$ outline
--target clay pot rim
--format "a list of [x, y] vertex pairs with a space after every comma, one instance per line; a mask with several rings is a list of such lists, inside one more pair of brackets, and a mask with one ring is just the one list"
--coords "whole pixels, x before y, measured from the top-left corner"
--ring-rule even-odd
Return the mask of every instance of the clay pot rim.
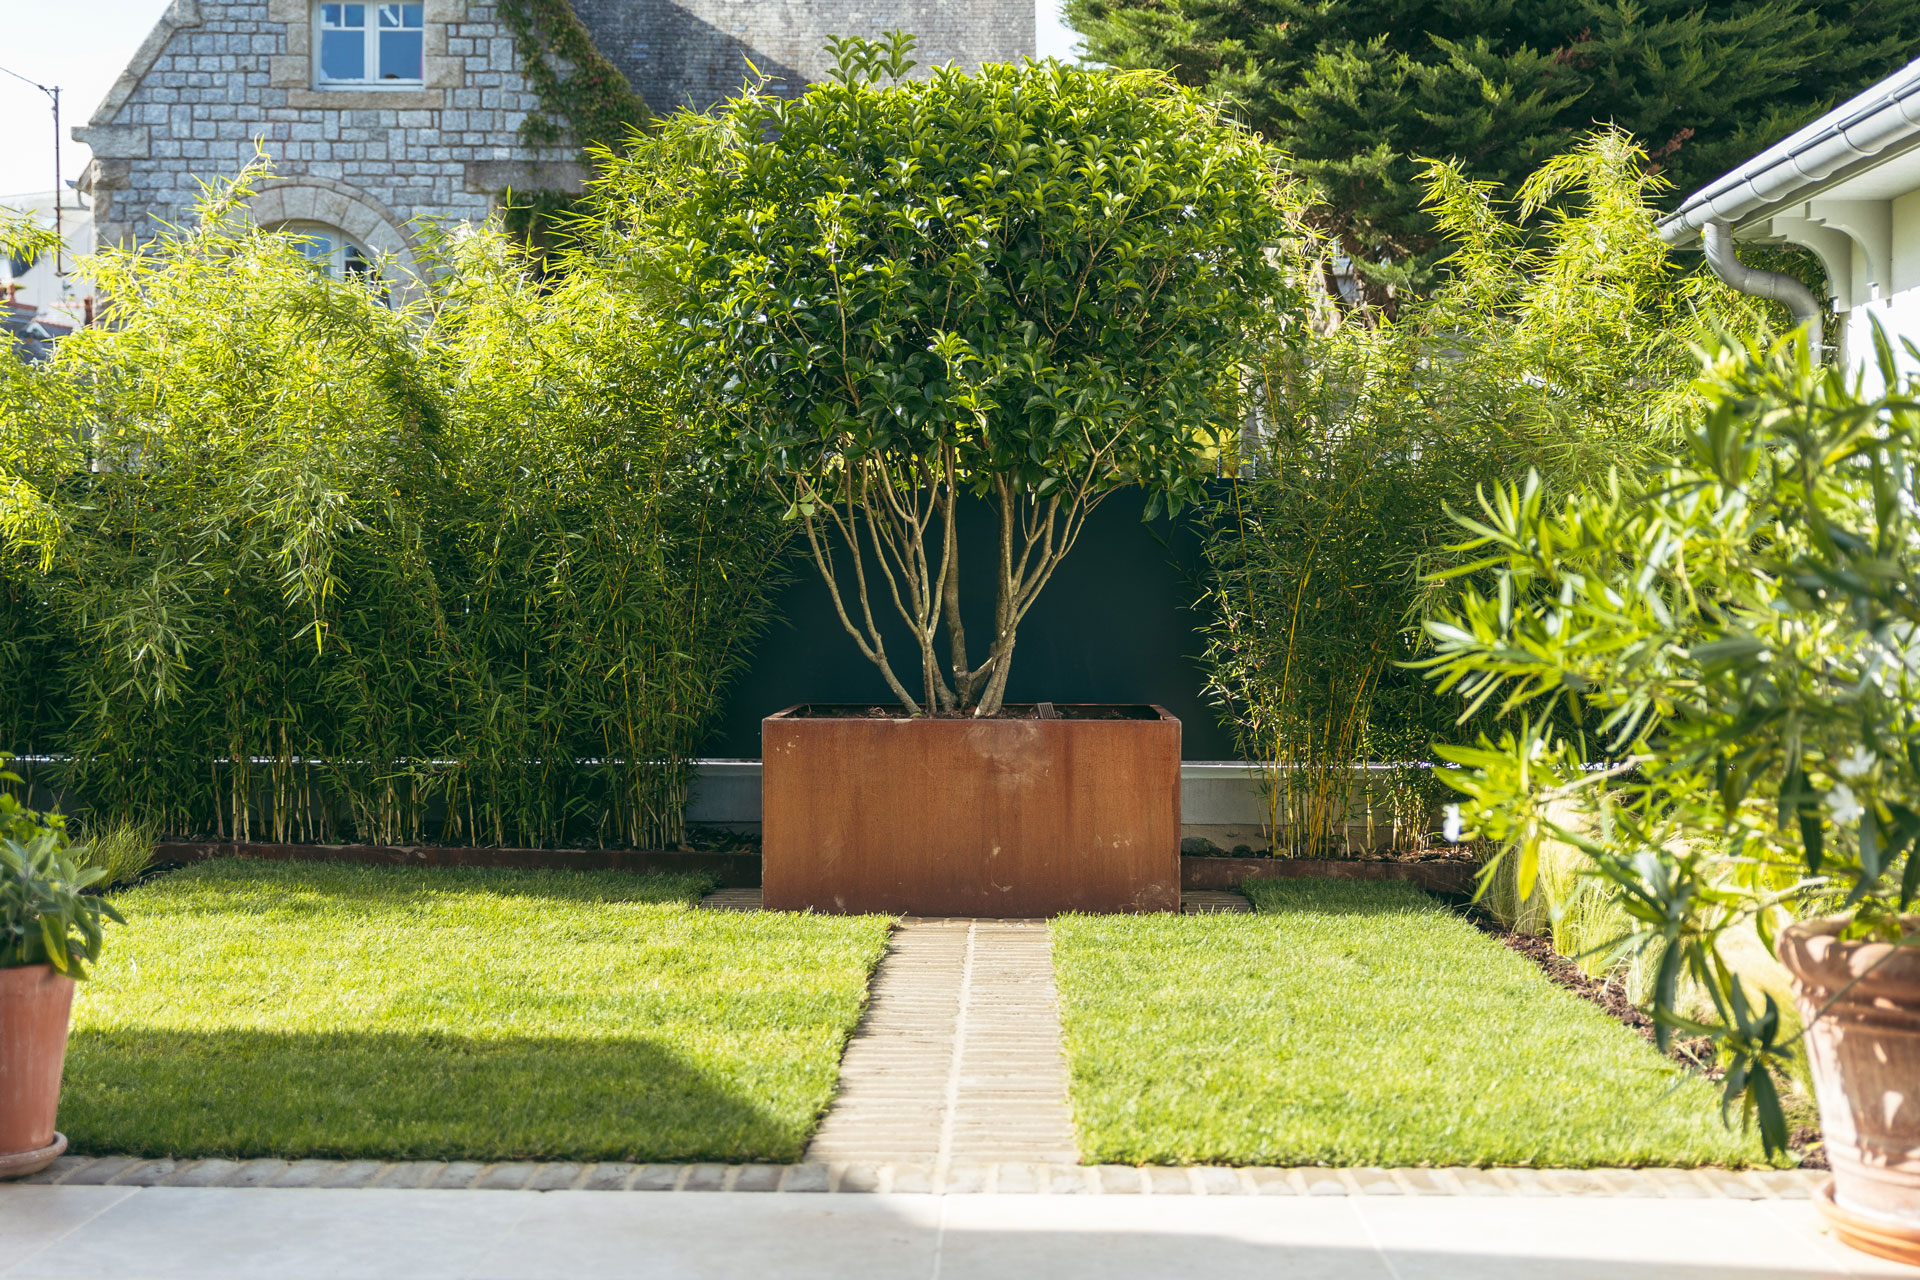
[[56, 1130], [50, 1143], [38, 1149], [18, 1152], [0, 1152], [0, 1180], [9, 1180], [26, 1177], [45, 1169], [66, 1152], [69, 1144], [66, 1134]]
[[[1840, 940], [1837, 935], [1852, 921], [1852, 915], [1837, 915], [1796, 922], [1780, 932], [1775, 954], [1799, 984], [1834, 989], [1860, 978], [1853, 992], [1879, 991], [1888, 987], [1911, 989], [1920, 982], [1920, 941], [1902, 946], [1871, 940]], [[1901, 916], [1907, 935], [1920, 937], [1920, 913]]]

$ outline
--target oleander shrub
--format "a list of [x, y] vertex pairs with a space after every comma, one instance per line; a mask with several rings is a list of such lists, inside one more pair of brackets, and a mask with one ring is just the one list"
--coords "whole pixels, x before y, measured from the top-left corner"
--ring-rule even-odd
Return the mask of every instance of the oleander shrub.
[[1438, 687], [1497, 717], [1488, 730], [1441, 748], [1468, 827], [1492, 842], [1525, 896], [1558, 846], [1584, 854], [1583, 873], [1614, 894], [1624, 910], [1616, 950], [1657, 963], [1648, 1000], [1663, 1047], [1674, 1031], [1711, 1038], [1725, 1070], [1725, 1103], [1756, 1119], [1769, 1152], [1785, 1148], [1789, 1130], [1773, 1075], [1802, 1061], [1795, 1022], [1739, 954], [1772, 954], [1780, 930], [1812, 915], [1838, 915], [1839, 937], [1920, 946], [1920, 563], [1914, 458], [1920, 446], [1920, 413], [1889, 341], [1875, 331], [1877, 390], [1862, 375], [1821, 366], [1798, 337], [1769, 345], [1729, 343], [1705, 353], [1700, 404], [1675, 459], [1653, 475], [1612, 471], [1556, 498], [1535, 478], [1490, 489], [1457, 520], [1474, 577], [1428, 625], [1436, 650], [1422, 665]]

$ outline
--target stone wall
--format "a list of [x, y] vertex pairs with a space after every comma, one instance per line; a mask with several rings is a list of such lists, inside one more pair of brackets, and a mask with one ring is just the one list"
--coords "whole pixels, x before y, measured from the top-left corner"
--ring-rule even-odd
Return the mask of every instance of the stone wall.
[[[489, 0], [425, 0], [425, 84], [417, 89], [318, 89], [313, 82], [311, 0], [176, 0], [94, 115], [75, 135], [92, 147], [95, 157], [85, 176], [102, 242], [151, 237], [162, 223], [190, 220], [200, 180], [232, 175], [264, 144], [282, 175], [254, 205], [261, 223], [310, 218], [337, 226], [372, 250], [410, 257], [415, 219], [470, 219], [486, 216], [501, 189], [576, 188], [583, 175], [570, 148], [534, 149], [520, 141], [520, 126], [538, 102], [524, 81], [514, 40]], [[968, 67], [1029, 56], [1034, 50], [1034, 0], [574, 0], [600, 48], [656, 110], [707, 105], [738, 90], [752, 62], [794, 92], [827, 72], [826, 37], [906, 29], [920, 37], [919, 60], [927, 66], [952, 60]]]
[[200, 179], [231, 175], [253, 157], [257, 139], [273, 158], [284, 180], [270, 184], [256, 211], [263, 223], [300, 217], [332, 222], [374, 250], [404, 253], [413, 244], [409, 225], [415, 218], [462, 219], [486, 216], [500, 187], [578, 183], [571, 149], [537, 151], [520, 142], [520, 125], [537, 103], [521, 76], [514, 41], [487, 1], [426, 0], [426, 71], [424, 88], [321, 91], [312, 85], [311, 8], [306, 0], [177, 0], [80, 136], [96, 153], [89, 177], [103, 240], [151, 236], [160, 221], [189, 219]]

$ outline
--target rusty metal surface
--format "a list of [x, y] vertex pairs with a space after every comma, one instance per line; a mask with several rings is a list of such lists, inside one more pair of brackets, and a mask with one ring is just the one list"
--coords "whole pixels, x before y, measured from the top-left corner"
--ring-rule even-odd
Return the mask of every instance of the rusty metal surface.
[[1161, 708], [1153, 719], [986, 719], [838, 718], [776, 714], [763, 721], [763, 886], [767, 908], [1012, 918], [1047, 916], [1067, 911], [1126, 912], [1179, 910], [1179, 721]]
[[596, 849], [532, 849], [441, 846], [316, 845], [210, 841], [206, 842], [161, 842], [155, 845], [155, 863], [192, 863], [227, 857], [282, 861], [344, 862], [375, 865], [433, 867], [532, 868], [576, 870], [617, 870], [638, 873], [702, 873], [714, 876], [719, 887], [753, 887], [760, 883], [760, 858], [753, 853]]
[[1273, 858], [1188, 856], [1181, 859], [1181, 884], [1185, 890], [1231, 890], [1249, 878], [1320, 878], [1410, 881], [1428, 892], [1451, 896], [1469, 896], [1474, 892], [1478, 863], [1449, 861], [1395, 862], [1380, 860], [1321, 860]]

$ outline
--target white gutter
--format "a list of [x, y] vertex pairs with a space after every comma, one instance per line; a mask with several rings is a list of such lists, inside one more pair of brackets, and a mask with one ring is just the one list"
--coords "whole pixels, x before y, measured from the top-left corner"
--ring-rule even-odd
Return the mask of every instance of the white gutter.
[[1672, 248], [1694, 247], [1707, 223], [1719, 220], [1735, 227], [1775, 212], [1779, 206], [1808, 198], [1874, 159], [1920, 145], [1920, 59], [1915, 61], [1689, 196], [1680, 208], [1659, 223], [1661, 238]]

